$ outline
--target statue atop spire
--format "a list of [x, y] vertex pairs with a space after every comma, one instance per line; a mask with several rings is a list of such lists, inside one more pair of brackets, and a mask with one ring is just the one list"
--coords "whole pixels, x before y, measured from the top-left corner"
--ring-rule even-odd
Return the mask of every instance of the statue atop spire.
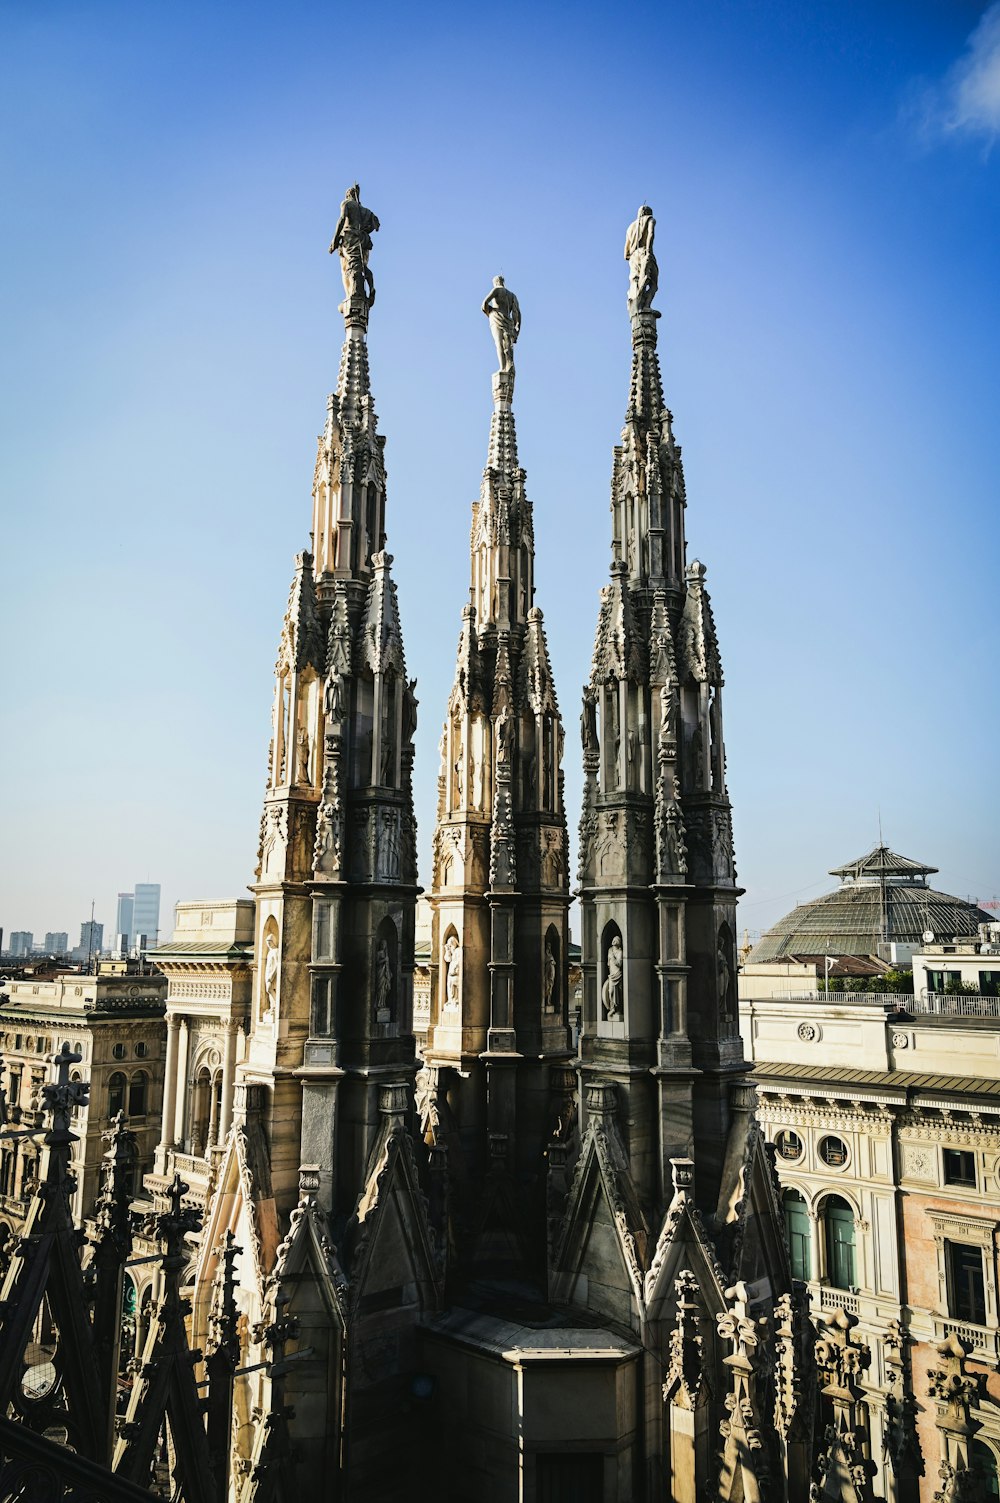
[[369, 255], [373, 245], [372, 234], [380, 229], [380, 223], [376, 215], [360, 202], [360, 185], [356, 183], [346, 190], [335, 232], [329, 248], [330, 253], [339, 252], [342, 275], [346, 297], [339, 308], [349, 326], [356, 320], [366, 328], [368, 311], [374, 304], [375, 296], [374, 279], [368, 265]]
[[658, 266], [653, 250], [655, 222], [651, 208], [645, 204], [640, 207], [636, 220], [628, 227], [624, 255], [629, 264], [628, 308], [631, 317], [642, 313], [653, 312], [651, 305], [658, 286]]
[[521, 329], [521, 312], [517, 296], [506, 287], [503, 276], [497, 275], [482, 305], [482, 310], [488, 317], [499, 361], [498, 379], [494, 379], [495, 397], [509, 401], [512, 396], [515, 373], [513, 349]]

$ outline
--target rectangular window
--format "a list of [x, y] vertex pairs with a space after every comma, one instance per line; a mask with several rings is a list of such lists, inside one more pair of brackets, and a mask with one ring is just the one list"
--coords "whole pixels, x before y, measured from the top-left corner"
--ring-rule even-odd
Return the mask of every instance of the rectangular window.
[[996, 996], [1000, 995], [1000, 971], [995, 970], [979, 971], [979, 987], [983, 995]]
[[946, 1184], [951, 1185], [975, 1188], [977, 1183], [975, 1154], [971, 1151], [943, 1148], [944, 1178]]
[[982, 1250], [978, 1247], [946, 1241], [949, 1313], [953, 1318], [981, 1325], [985, 1324], [986, 1308]]
[[961, 972], [956, 970], [927, 970], [927, 977], [928, 991], [939, 993], [947, 992], [949, 986], [956, 987], [961, 983]]

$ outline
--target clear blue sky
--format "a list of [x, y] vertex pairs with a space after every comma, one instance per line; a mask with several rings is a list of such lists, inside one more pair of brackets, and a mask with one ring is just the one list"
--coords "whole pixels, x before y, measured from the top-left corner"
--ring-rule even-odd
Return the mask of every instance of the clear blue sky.
[[389, 527], [409, 665], [421, 701], [415, 776], [426, 883], [439, 738], [468, 578], [468, 524], [486, 453], [493, 347], [478, 304], [501, 269], [524, 308], [515, 407], [536, 522], [537, 578], [567, 730], [567, 797], [574, 844], [579, 800], [578, 710], [609, 553], [608, 482], [628, 389], [623, 231], [644, 198], [658, 215], [662, 370], [687, 468], [689, 548], [707, 564], [727, 677], [726, 733], [745, 926], [756, 930], [831, 883], [824, 872], [874, 844], [878, 817], [892, 846], [938, 865], [945, 889], [987, 897], [1000, 889], [997, 830], [997, 381], [1000, 358], [1000, 9], [953, 0], [676, 0], [628, 5], [279, 5], [8, 0], [0, 10], [3, 349], [0, 355], [4, 804], [0, 920], [5, 929], [77, 929], [93, 899], [110, 930], [115, 892], [145, 878], [163, 883], [165, 925], [174, 899], [238, 895], [252, 876], [266, 759], [272, 669], [294, 553], [307, 545], [315, 442], [338, 366], [340, 277], [327, 249], [344, 187], [356, 179], [383, 223], [371, 261], [379, 289], [370, 335], [373, 382], [389, 462]]

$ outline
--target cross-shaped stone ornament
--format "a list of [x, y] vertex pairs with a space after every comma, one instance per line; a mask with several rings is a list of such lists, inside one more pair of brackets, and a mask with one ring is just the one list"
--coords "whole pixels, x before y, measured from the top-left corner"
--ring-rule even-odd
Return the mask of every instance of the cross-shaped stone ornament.
[[89, 1095], [89, 1082], [69, 1080], [71, 1067], [82, 1062], [82, 1054], [72, 1049], [68, 1042], [64, 1041], [58, 1054], [49, 1056], [49, 1062], [55, 1064], [57, 1071], [57, 1079], [42, 1086], [43, 1107], [51, 1114], [51, 1131], [59, 1133], [68, 1132], [71, 1113], [76, 1107], [87, 1105]]

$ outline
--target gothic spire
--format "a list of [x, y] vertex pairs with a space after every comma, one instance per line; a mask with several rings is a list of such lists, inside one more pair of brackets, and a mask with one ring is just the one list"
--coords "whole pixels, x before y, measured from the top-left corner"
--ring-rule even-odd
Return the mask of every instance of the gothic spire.
[[338, 306], [346, 325], [336, 390], [329, 396], [326, 425], [319, 439], [313, 486], [313, 538], [317, 581], [322, 596], [330, 593], [335, 579], [367, 582], [372, 571], [372, 556], [385, 548], [385, 471], [383, 459], [384, 438], [377, 432], [377, 419], [371, 393], [366, 337], [370, 310], [375, 300], [374, 279], [368, 264], [373, 232], [379, 229], [378, 217], [361, 203], [357, 183], [347, 190], [329, 252], [339, 254], [346, 299]]
[[657, 311], [651, 307], [658, 284], [658, 268], [653, 249], [655, 222], [650, 207], [643, 205], [627, 233], [624, 256], [629, 263], [628, 307], [631, 321], [632, 363], [628, 405], [621, 445], [616, 447], [612, 482], [613, 546], [615, 558], [623, 560], [631, 586], [665, 587], [680, 592], [683, 588], [684, 534], [684, 485], [679, 446], [674, 443], [670, 413], [664, 402], [657, 346]]

